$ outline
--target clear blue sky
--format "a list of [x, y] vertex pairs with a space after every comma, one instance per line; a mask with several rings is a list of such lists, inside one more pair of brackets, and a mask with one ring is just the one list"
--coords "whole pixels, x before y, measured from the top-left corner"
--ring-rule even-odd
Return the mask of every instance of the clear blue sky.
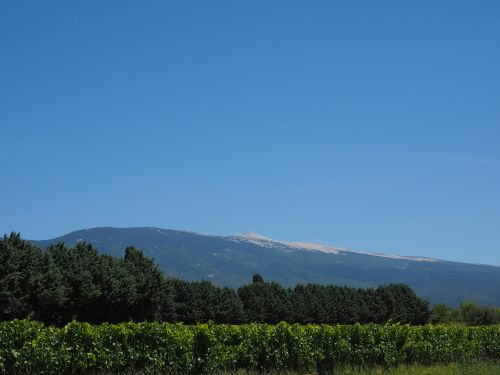
[[316, 241], [355, 249], [429, 256], [453, 260], [500, 265], [500, 1], [102, 1], [5, 1], [0, 4], [0, 157], [2, 173], [0, 188], [0, 232], [20, 231], [25, 238], [46, 239], [77, 229], [98, 226], [153, 226], [225, 235], [252, 231], [283, 240]]

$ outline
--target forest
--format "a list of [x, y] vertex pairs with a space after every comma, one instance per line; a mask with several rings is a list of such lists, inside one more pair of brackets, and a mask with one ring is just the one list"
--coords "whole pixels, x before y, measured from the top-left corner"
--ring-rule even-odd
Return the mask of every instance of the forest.
[[226, 287], [218, 287], [205, 280], [192, 282], [166, 277], [152, 259], [148, 258], [139, 250], [132, 247], [126, 248], [122, 259], [102, 254], [88, 243], [78, 243], [74, 248], [68, 248], [62, 243], [50, 246], [44, 250], [21, 238], [20, 233], [12, 233], [0, 239], [0, 321], [28, 318], [52, 325], [61, 326], [73, 320], [95, 323], [117, 323], [131, 321], [151, 321], [192, 324], [210, 322], [231, 324], [254, 323], [268, 323], [273, 324], [283, 321], [290, 323], [342, 324], [363, 323], [401, 323], [418, 324], [462, 321], [472, 324], [493, 324], [500, 320], [499, 310], [482, 308], [470, 303], [465, 304], [454, 312], [441, 304], [431, 310], [428, 303], [416, 295], [408, 286], [399, 284], [383, 285], [376, 288], [356, 288], [341, 286], [311, 284], [285, 288], [274, 282], [267, 282], [257, 273], [249, 283], [236, 290]]

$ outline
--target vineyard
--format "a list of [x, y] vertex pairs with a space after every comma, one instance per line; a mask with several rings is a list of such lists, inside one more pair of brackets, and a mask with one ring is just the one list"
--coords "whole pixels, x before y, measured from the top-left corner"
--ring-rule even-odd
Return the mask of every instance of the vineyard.
[[0, 323], [0, 374], [121, 373], [203, 374], [232, 373], [240, 369], [259, 371], [283, 370], [310, 371], [326, 374], [341, 366], [377, 366], [392, 367], [403, 364], [436, 364], [472, 360], [500, 360], [500, 326], [476, 327], [432, 325], [417, 326], [403, 325], [304, 325], [281, 323], [276, 325], [260, 324], [235, 325], [201, 324], [192, 326], [179, 324], [159, 323], [130, 323], [93, 325], [86, 323], [72, 322], [61, 328], [46, 326], [38, 322], [29, 320], [14, 320]]

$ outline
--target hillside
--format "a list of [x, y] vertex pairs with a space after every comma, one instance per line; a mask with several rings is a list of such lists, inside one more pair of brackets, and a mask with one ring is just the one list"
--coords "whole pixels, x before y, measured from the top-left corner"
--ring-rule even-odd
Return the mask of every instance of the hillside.
[[453, 262], [419, 257], [409, 257], [363, 252], [357, 252], [316, 244], [283, 242], [252, 234], [237, 236], [215, 236], [196, 233], [155, 228], [118, 228], [103, 227], [76, 231], [57, 238], [34, 242], [43, 248], [52, 243], [63, 242], [71, 246], [80, 241], [89, 242], [101, 251], [111, 255], [121, 257], [126, 246], [132, 245], [142, 250], [148, 256], [152, 256], [167, 275], [190, 280], [210, 280], [215, 284], [236, 287], [249, 282], [253, 274], [260, 273], [265, 279], [277, 281], [286, 286], [292, 286], [298, 283], [310, 283], [335, 284], [368, 287], [391, 283], [404, 283], [410, 286], [421, 296], [433, 303], [445, 303], [453, 307], [462, 301], [471, 300], [483, 305], [500, 305], [500, 267]]

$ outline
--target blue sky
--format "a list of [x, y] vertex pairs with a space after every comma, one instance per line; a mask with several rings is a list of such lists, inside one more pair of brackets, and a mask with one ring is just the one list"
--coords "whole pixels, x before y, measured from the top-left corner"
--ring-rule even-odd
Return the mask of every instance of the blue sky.
[[46, 239], [77, 229], [98, 226], [153, 226], [218, 234], [234, 234], [251, 230], [277, 239], [320, 242], [355, 249], [500, 265], [500, 3], [496, 1], [155, 1], [145, 2], [3, 1], [0, 6], [0, 157], [3, 178], [0, 187], [0, 232], [20, 231], [25, 238]]

